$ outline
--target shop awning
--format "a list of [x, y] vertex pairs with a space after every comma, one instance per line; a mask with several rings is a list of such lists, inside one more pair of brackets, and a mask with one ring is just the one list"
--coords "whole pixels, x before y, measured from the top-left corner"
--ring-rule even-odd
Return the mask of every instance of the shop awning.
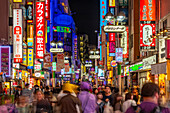
[[167, 63], [165, 62], [163, 63], [155, 64], [151, 65], [151, 74], [166, 74], [167, 72]]

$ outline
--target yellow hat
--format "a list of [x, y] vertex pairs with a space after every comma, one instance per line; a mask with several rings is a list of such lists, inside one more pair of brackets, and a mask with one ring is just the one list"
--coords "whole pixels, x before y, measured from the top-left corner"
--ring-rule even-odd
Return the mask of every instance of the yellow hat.
[[70, 91], [68, 92], [73, 93], [76, 88], [76, 85], [68, 83], [66, 83], [64, 84], [62, 89], [64, 90], [62, 91]]

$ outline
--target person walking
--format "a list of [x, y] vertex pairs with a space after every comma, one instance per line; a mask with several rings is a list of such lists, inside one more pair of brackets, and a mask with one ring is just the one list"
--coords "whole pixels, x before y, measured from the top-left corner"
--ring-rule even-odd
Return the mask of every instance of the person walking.
[[132, 93], [127, 93], [125, 96], [125, 102], [123, 104], [123, 113], [125, 113], [129, 107], [133, 106], [137, 106], [136, 102], [133, 100], [133, 96]]
[[23, 89], [22, 94], [24, 96], [28, 97], [29, 99], [29, 103], [30, 105], [33, 99], [32, 94], [32, 92], [29, 88], [29, 86], [28, 82], [25, 86], [25, 89]]
[[97, 109], [97, 113], [103, 113], [104, 111], [105, 102], [102, 100], [103, 98], [102, 92], [99, 92], [97, 95], [97, 106], [98, 104]]
[[90, 86], [88, 82], [81, 82], [80, 87], [81, 90], [79, 95], [78, 96], [78, 97], [80, 100], [82, 104], [82, 107], [83, 113], [95, 113], [96, 107], [97, 107], [96, 100], [95, 96], [93, 94], [89, 93]]
[[143, 102], [138, 106], [131, 107], [124, 113], [170, 113], [170, 109], [159, 106], [159, 98], [160, 92], [159, 87], [158, 85], [154, 83], [148, 82], [149, 83], [145, 83], [142, 88], [141, 93], [141, 94], [143, 98]]

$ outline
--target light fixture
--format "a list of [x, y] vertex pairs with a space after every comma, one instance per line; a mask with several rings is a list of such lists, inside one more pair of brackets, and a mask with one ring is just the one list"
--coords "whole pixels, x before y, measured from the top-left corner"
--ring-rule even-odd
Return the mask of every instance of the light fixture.
[[50, 44], [53, 48], [56, 44], [56, 43], [54, 40], [50, 42]]
[[90, 51], [90, 54], [93, 54], [94, 52], [95, 51]]
[[110, 22], [113, 18], [114, 20], [114, 15], [109, 11], [104, 17], [104, 19]]
[[164, 32], [168, 32], [167, 28], [166, 30], [165, 28]]
[[99, 51], [98, 50], [94, 53], [99, 54]]
[[58, 41], [57, 43], [60, 47], [63, 46], [63, 42], [62, 41]]
[[161, 29], [160, 32], [160, 34], [163, 34], [163, 29]]
[[124, 20], [126, 16], [124, 12], [122, 11], [118, 14], [117, 19], [119, 21], [123, 21]]
[[157, 36], [160, 36], [160, 33], [158, 33]]

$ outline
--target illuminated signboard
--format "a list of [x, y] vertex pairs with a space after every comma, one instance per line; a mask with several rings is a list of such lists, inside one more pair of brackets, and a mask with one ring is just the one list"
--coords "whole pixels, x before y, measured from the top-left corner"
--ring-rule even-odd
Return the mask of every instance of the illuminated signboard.
[[109, 7], [115, 7], [115, 0], [109, 0]]
[[0, 72], [4, 72], [6, 75], [6, 76], [10, 76], [11, 74], [11, 50], [10, 46], [0, 46]]
[[129, 76], [129, 66], [125, 66], [127, 67], [124, 67], [124, 76]]
[[33, 32], [34, 28], [33, 30], [33, 25], [29, 25], [29, 38], [28, 36], [27, 41], [28, 47], [33, 47]]
[[45, 0], [45, 15], [46, 19], [50, 19], [50, 0]]
[[100, 49], [100, 43], [101, 37], [102, 36], [98, 35], [98, 49]]
[[23, 1], [21, 0], [13, 0], [14, 3], [21, 3]]
[[13, 55], [14, 59], [14, 63], [22, 63], [22, 54], [23, 56], [22, 51], [22, 9], [13, 9], [13, 51], [14, 57]]
[[33, 58], [33, 48], [28, 48], [28, 65], [27, 69], [33, 69], [33, 63], [34, 65]]
[[129, 31], [127, 26], [126, 29], [126, 30], [123, 34], [121, 40], [121, 46], [123, 49], [123, 58], [128, 58], [129, 56], [128, 57], [129, 53]]
[[55, 71], [56, 71], [57, 67], [55, 66], [57, 65], [56, 62], [52, 62], [52, 70]]
[[42, 69], [41, 64], [35, 64], [34, 67], [35, 72], [36, 71], [40, 71]]
[[123, 62], [123, 48], [116, 48], [116, 62], [121, 63]]
[[155, 11], [155, 7], [156, 3], [155, 0], [140, 0], [140, 21], [155, 21], [155, 13], [156, 15]]
[[109, 33], [121, 33], [125, 31], [126, 29], [126, 27], [124, 26], [118, 25], [114, 26], [116, 25], [108, 25], [104, 26], [104, 32]]
[[156, 43], [156, 39], [151, 37], [154, 33], [155, 35], [155, 24], [140, 24], [140, 48], [142, 49], [146, 49], [144, 50], [149, 49], [155, 49]]
[[132, 72], [143, 69], [143, 62], [141, 62], [130, 66], [129, 69], [130, 72]]
[[26, 15], [27, 23], [33, 23], [33, 2], [27, 2], [26, 9]]
[[167, 39], [166, 42], [166, 58], [170, 59], [170, 39]]
[[107, 42], [107, 67], [109, 71], [111, 67], [111, 62], [113, 59], [113, 58], [109, 56], [109, 49], [110, 45], [109, 47], [109, 42]]
[[68, 27], [59, 26], [55, 26], [54, 28], [53, 26], [53, 31], [56, 32], [62, 32], [67, 33], [71, 33], [71, 29]]
[[[115, 41], [111, 42], [109, 42], [109, 56], [115, 56], [115, 49], [116, 45], [115, 47]], [[112, 54], [111, 55], [111, 53], [112, 53]]]
[[45, 3], [43, 2], [36, 2], [36, 58], [39, 59], [43, 59], [45, 46], [45, 39], [44, 41], [45, 34], [44, 29], [45, 31], [45, 25], [44, 18], [45, 14], [44, 11], [45, 7]]
[[101, 27], [106, 25], [107, 23], [108, 22], [104, 20], [104, 16], [106, 15], [107, 11], [107, 0], [100, 0], [100, 34], [102, 30], [101, 31], [102, 28]]
[[109, 41], [115, 41], [115, 33], [109, 33]]
[[74, 59], [77, 60], [77, 36], [75, 36], [74, 41]]
[[27, 65], [27, 49], [24, 48], [23, 51], [23, 64], [26, 65]]

